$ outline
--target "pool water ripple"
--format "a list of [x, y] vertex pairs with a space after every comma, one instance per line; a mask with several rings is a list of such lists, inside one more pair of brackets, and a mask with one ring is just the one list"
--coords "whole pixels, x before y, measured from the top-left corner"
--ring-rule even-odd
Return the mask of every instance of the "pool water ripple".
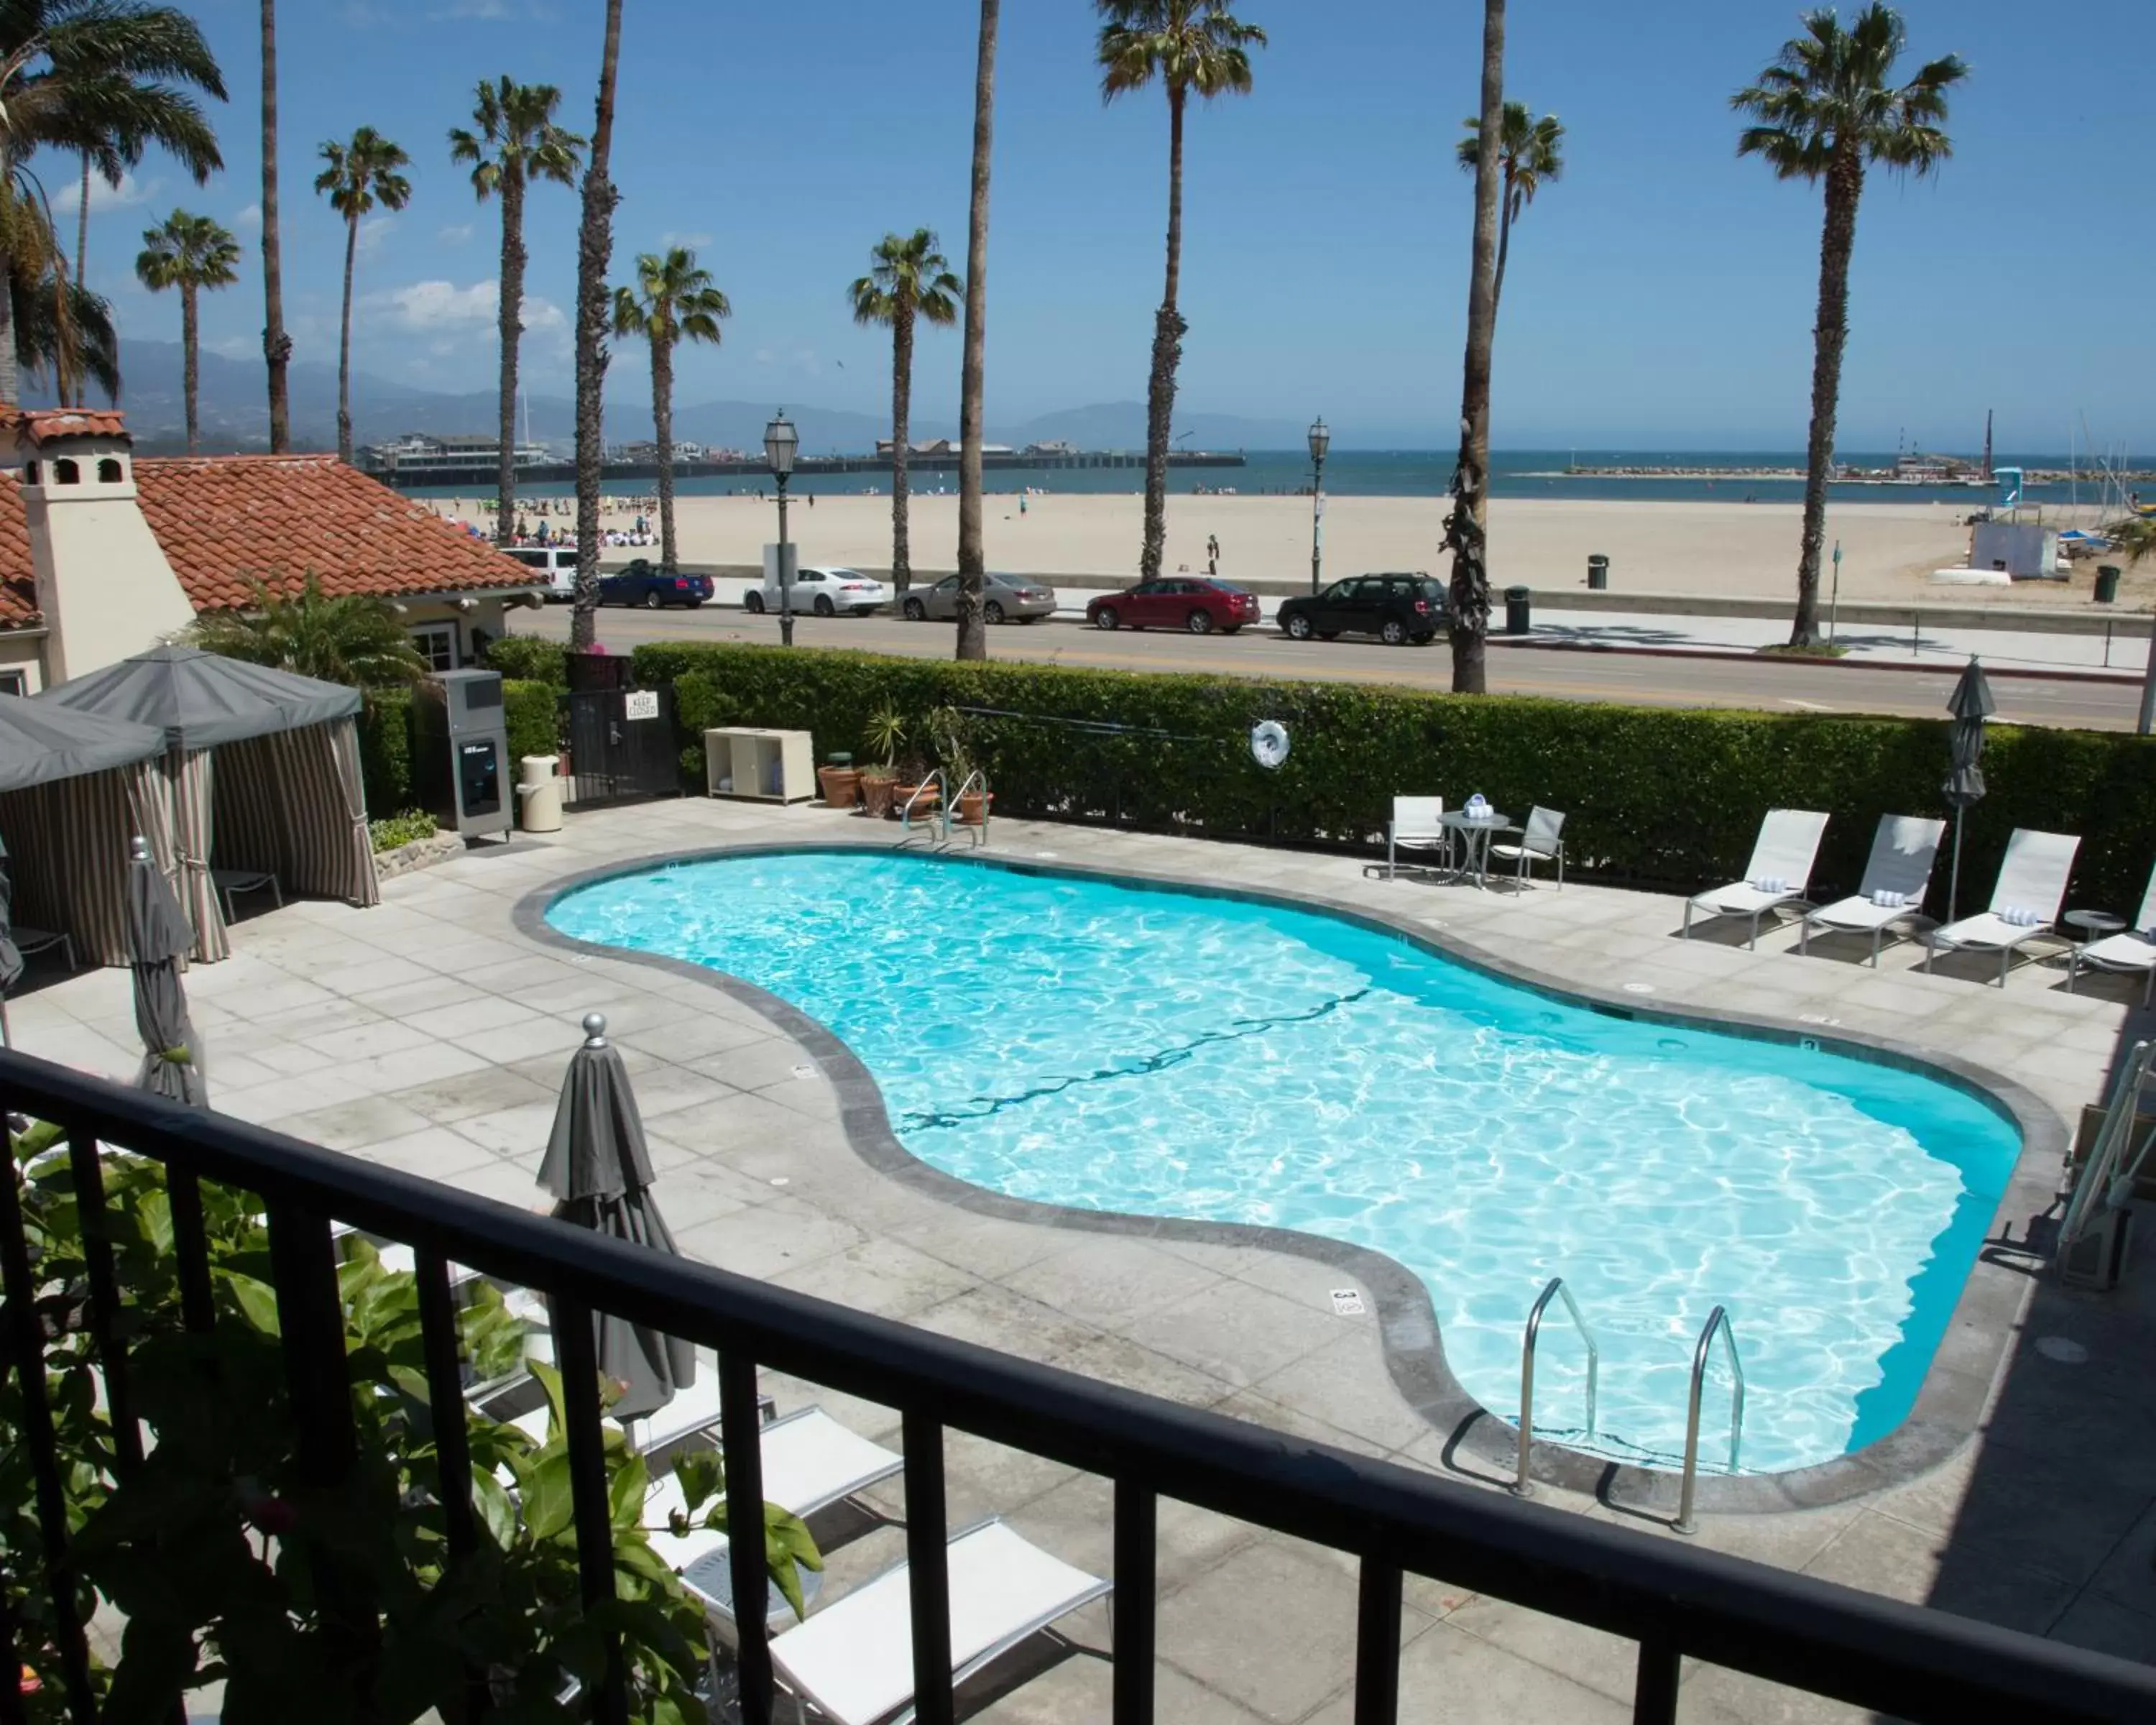
[[[1314, 911], [875, 851], [750, 855], [612, 878], [563, 896], [547, 911], [556, 929], [583, 940], [690, 959], [745, 978], [799, 1007], [845, 1041], [878, 1080], [899, 1140], [922, 1161], [986, 1189], [1050, 1204], [1299, 1230], [1383, 1251], [1428, 1286], [1450, 1368], [1470, 1394], [1502, 1418], [1516, 1416], [1523, 1317], [1548, 1276], [1564, 1275], [1603, 1348], [1599, 1451], [1664, 1466], [1681, 1455], [1691, 1347], [1713, 1305], [1730, 1307], [1748, 1380], [1743, 1471], [1772, 1471], [1824, 1461], [1881, 1436], [1906, 1417], [2019, 1152], [2013, 1127], [1979, 1098], [1934, 1078], [1817, 1050], [1636, 1020], [1558, 1000], [1451, 963], [1399, 937]], [[1585, 1358], [1568, 1326], [1547, 1327], [1537, 1367], [1537, 1427], [1563, 1435], [1580, 1420]]]

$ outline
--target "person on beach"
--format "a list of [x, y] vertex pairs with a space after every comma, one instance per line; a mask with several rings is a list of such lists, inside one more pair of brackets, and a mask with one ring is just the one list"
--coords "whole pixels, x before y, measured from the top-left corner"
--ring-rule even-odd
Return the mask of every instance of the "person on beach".
[[1023, 517], [1028, 511], [1028, 498], [1027, 494], [1024, 490], [1021, 490], [1019, 497], [1019, 513]]
[[1208, 534], [1207, 550], [1209, 567], [1209, 576], [1217, 577], [1219, 559], [1220, 555], [1220, 545], [1216, 534]]

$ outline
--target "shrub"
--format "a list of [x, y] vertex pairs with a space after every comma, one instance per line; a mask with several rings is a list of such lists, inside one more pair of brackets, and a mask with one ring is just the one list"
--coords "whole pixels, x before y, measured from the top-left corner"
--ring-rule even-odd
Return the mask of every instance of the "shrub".
[[553, 756], [560, 752], [560, 733], [557, 715], [561, 700], [554, 685], [543, 681], [505, 678], [503, 690], [510, 769], [526, 756]]
[[706, 729], [737, 723], [741, 716], [740, 703], [721, 686], [717, 679], [707, 671], [685, 670], [672, 680], [675, 726], [684, 741], [679, 760], [685, 788], [700, 793], [706, 783], [706, 753], [702, 737]]
[[490, 642], [481, 659], [486, 667], [501, 672], [506, 679], [543, 682], [559, 692], [567, 691], [566, 644], [531, 636], [510, 634]]
[[439, 829], [434, 814], [421, 809], [408, 809], [396, 814], [372, 820], [368, 824], [372, 850], [377, 854], [434, 836]]
[[[1379, 847], [1394, 793], [1441, 793], [1455, 803], [1478, 789], [1516, 817], [1537, 802], [1567, 812], [1566, 841], [1575, 866], [1614, 880], [1686, 891], [1738, 877], [1764, 811], [1776, 806], [1827, 809], [1833, 815], [1814, 882], [1820, 892], [1854, 891], [1881, 814], [1944, 812], [1938, 789], [1948, 768], [1947, 721], [1650, 708], [1516, 697], [1462, 697], [1368, 685], [1297, 683], [891, 658], [725, 644], [660, 643], [636, 649], [637, 675], [646, 684], [706, 676], [734, 706], [737, 721], [812, 731], [819, 753], [844, 747], [860, 755], [869, 716], [886, 702], [920, 737], [937, 707], [957, 708], [996, 791], [998, 814], [1088, 821], [1368, 852]], [[2138, 903], [2156, 850], [2156, 742], [2127, 734], [1994, 726], [1984, 762], [1990, 794], [1969, 814], [1964, 863], [1964, 907], [1986, 896], [2010, 829], [2021, 825], [2083, 834], [2073, 901], [2128, 908]], [[1251, 761], [1248, 732], [1260, 719], [1280, 720], [1291, 737], [1289, 760], [1270, 773]], [[1943, 910], [1948, 866], [1936, 873], [1931, 910]]]
[[370, 809], [397, 809], [408, 807], [413, 800], [412, 743], [411, 731], [413, 698], [408, 690], [382, 691], [370, 692], [357, 721], [365, 802]]

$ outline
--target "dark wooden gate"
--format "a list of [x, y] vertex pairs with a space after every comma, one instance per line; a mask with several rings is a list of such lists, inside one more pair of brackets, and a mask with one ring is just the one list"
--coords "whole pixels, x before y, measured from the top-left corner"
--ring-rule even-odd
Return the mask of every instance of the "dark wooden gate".
[[679, 794], [680, 779], [673, 721], [673, 692], [670, 686], [654, 689], [579, 690], [568, 694], [568, 752], [575, 808], [586, 809]]

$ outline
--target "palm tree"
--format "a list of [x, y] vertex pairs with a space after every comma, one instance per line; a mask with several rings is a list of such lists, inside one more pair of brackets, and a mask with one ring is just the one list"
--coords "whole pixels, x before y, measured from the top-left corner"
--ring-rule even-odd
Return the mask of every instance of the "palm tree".
[[644, 254], [636, 259], [636, 285], [614, 290], [612, 328], [618, 336], [644, 338], [649, 343], [654, 434], [658, 448], [658, 476], [662, 568], [670, 574], [678, 569], [675, 525], [672, 418], [673, 352], [683, 340], [718, 345], [721, 341], [721, 321], [731, 315], [731, 306], [709, 272], [697, 265], [694, 251], [675, 246], [662, 254]]
[[984, 660], [988, 654], [981, 596], [985, 568], [983, 520], [982, 444], [984, 409], [985, 290], [996, 52], [999, 23], [999, 0], [982, 0], [978, 50], [962, 357], [961, 453], [957, 546], [959, 588], [956, 613], [956, 658]]
[[1451, 485], [1452, 507], [1445, 521], [1445, 545], [1455, 556], [1448, 595], [1451, 616], [1449, 634], [1455, 693], [1486, 693], [1486, 654], [1490, 590], [1486, 552], [1486, 517], [1491, 368], [1496, 310], [1496, 258], [1502, 187], [1502, 165], [1505, 0], [1484, 0], [1484, 35], [1475, 182], [1475, 210], [1459, 447]]
[[346, 220], [339, 372], [338, 454], [348, 465], [354, 454], [350, 398], [351, 335], [357, 236], [362, 218], [378, 204], [392, 211], [403, 210], [410, 198], [410, 182], [398, 171], [409, 164], [406, 151], [370, 126], [361, 126], [346, 143], [327, 140], [318, 151], [326, 166], [315, 181], [315, 191], [327, 196], [333, 208]]
[[608, 357], [606, 342], [609, 307], [606, 284], [611, 260], [612, 214], [619, 196], [608, 177], [622, 16], [622, 0], [608, 0], [595, 119], [583, 187], [583, 208], [578, 244], [576, 354], [577, 572], [571, 642], [572, 651], [588, 651], [594, 644], [599, 587], [600, 495], [603, 454], [603, 391]]
[[17, 239], [9, 249], [6, 296], [13, 326], [13, 350], [22, 376], [40, 384], [49, 377], [59, 398], [82, 403], [85, 382], [95, 382], [110, 401], [117, 401], [121, 387], [117, 338], [109, 301], [69, 278], [56, 238], [48, 228], [38, 236], [43, 207], [21, 204], [13, 213]]
[[198, 450], [198, 303], [199, 290], [231, 286], [236, 280], [241, 249], [234, 236], [212, 218], [175, 209], [162, 225], [143, 232], [144, 248], [136, 261], [136, 274], [144, 286], [153, 292], [178, 289], [182, 314], [184, 402], [187, 446], [191, 455]]
[[[222, 75], [199, 27], [177, 8], [132, 0], [7, 0], [0, 8], [0, 203], [18, 206], [33, 199], [21, 182], [25, 165], [41, 145], [88, 155], [102, 177], [114, 186], [152, 143], [169, 151], [199, 184], [222, 165], [216, 139], [194, 92], [223, 99]], [[0, 295], [0, 403], [19, 401], [19, 371], [11, 295]], [[21, 223], [0, 221], [0, 278], [14, 279], [8, 239]]]
[[1818, 639], [1818, 599], [1827, 485], [1835, 433], [1841, 367], [1848, 328], [1848, 283], [1857, 213], [1868, 166], [1923, 176], [1952, 152], [1945, 131], [1948, 90], [1968, 74], [1961, 59], [1951, 54], [1924, 64], [1907, 85], [1890, 81], [1907, 42], [1904, 23], [1897, 11], [1874, 0], [1844, 30], [1832, 9], [1806, 13], [1802, 33], [1789, 41], [1757, 83], [1734, 94], [1731, 106], [1757, 121], [1739, 136], [1738, 154], [1761, 156], [1779, 178], [1825, 183], [1805, 493], [1791, 645], [1810, 647]]
[[[1502, 180], [1499, 234], [1492, 290], [1493, 303], [1500, 303], [1508, 258], [1511, 228], [1543, 184], [1557, 181], [1562, 176], [1564, 126], [1554, 115], [1532, 119], [1525, 103], [1508, 100], [1504, 103], [1499, 152]], [[1466, 133], [1457, 143], [1457, 157], [1463, 170], [1474, 172], [1480, 161], [1480, 118], [1471, 116], [1462, 122]]]
[[517, 85], [505, 74], [496, 82], [480, 81], [473, 116], [476, 131], [456, 127], [449, 133], [453, 162], [472, 165], [472, 184], [480, 201], [498, 195], [501, 209], [501, 252], [499, 297], [500, 375], [498, 501], [495, 524], [496, 543], [506, 545], [514, 533], [516, 412], [523, 287], [527, 256], [523, 238], [525, 193], [534, 181], [572, 186], [584, 140], [553, 122], [561, 93], [552, 85]]
[[261, 218], [265, 312], [263, 340], [268, 383], [270, 448], [272, 454], [285, 453], [290, 446], [288, 372], [292, 343], [285, 326], [282, 310], [281, 239], [279, 199], [275, 0], [260, 0], [261, 74]]
[[427, 672], [427, 663], [418, 653], [389, 603], [366, 595], [325, 596], [317, 575], [309, 572], [297, 593], [274, 594], [259, 580], [253, 583], [254, 603], [249, 610], [205, 613], [187, 632], [192, 644], [213, 653], [365, 690], [409, 685]]
[[1249, 49], [1266, 45], [1265, 31], [1237, 20], [1228, 10], [1228, 0], [1096, 0], [1104, 23], [1096, 47], [1105, 101], [1158, 80], [1166, 90], [1170, 118], [1169, 194], [1165, 289], [1156, 321], [1147, 405], [1147, 460], [1141, 576], [1147, 580], [1158, 577], [1164, 550], [1168, 459], [1181, 340], [1188, 327], [1178, 309], [1184, 120], [1189, 96], [1209, 100], [1225, 93], [1248, 94], [1252, 85]]
[[937, 235], [923, 227], [907, 237], [891, 232], [873, 249], [871, 272], [855, 281], [848, 290], [853, 316], [859, 324], [889, 326], [893, 337], [893, 583], [901, 595], [908, 590], [911, 580], [908, 506], [910, 403], [914, 331], [916, 320], [946, 327], [957, 322], [963, 286], [940, 252]]

